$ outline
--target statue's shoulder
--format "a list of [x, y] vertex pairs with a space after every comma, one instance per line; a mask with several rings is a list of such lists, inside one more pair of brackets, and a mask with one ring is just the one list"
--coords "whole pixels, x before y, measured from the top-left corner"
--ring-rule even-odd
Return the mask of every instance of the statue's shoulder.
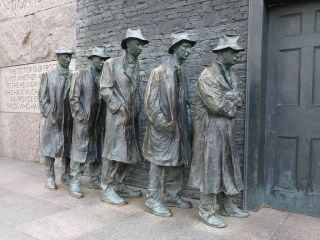
[[110, 58], [107, 60], [105, 61], [108, 62], [110, 64], [122, 64], [123, 60], [123, 58], [121, 57], [112, 57], [114, 58]]
[[[46, 73], [48, 79], [54, 79], [53, 80], [56, 79], [58, 77], [59, 77], [60, 72], [57, 64], [55, 65], [47, 72]], [[50, 81], [52, 80], [50, 80], [48, 80]]]

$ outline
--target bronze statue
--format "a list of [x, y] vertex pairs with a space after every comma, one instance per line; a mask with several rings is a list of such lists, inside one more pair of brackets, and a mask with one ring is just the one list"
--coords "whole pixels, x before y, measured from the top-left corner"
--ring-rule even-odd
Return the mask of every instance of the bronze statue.
[[72, 126], [72, 120], [68, 96], [70, 83], [72, 75], [69, 69], [71, 58], [73, 51], [62, 46], [55, 51], [58, 62], [49, 72], [45, 73], [40, 76], [41, 80], [39, 92], [39, 100], [40, 112], [45, 119], [40, 148], [40, 155], [44, 156], [45, 160], [46, 178], [46, 188], [50, 190], [56, 190], [54, 167], [55, 158], [62, 157], [64, 172], [61, 177], [61, 181], [66, 184], [69, 185], [70, 159], [70, 150]]
[[237, 87], [237, 81], [236, 76], [231, 67], [237, 62], [238, 56], [238, 52], [243, 50], [238, 44], [239, 36], [229, 36], [223, 35], [220, 39], [218, 46], [212, 51], [217, 53], [218, 58], [208, 67], [203, 70], [198, 81], [195, 111], [193, 149], [193, 155], [190, 176], [190, 185], [194, 187], [200, 188], [200, 196], [199, 217], [202, 222], [214, 227], [221, 228], [226, 226], [223, 220], [216, 216], [216, 207], [218, 198], [219, 213], [222, 215], [243, 218], [248, 216], [248, 213], [236, 206], [232, 201], [231, 196], [237, 194], [243, 189], [243, 185], [233, 133], [232, 121], [235, 117], [238, 108], [242, 106], [244, 102], [243, 97], [240, 91]]
[[103, 71], [101, 76], [100, 93], [107, 105], [106, 116], [105, 137], [103, 153], [102, 174], [101, 178], [102, 194], [101, 200], [108, 203], [118, 205], [125, 205], [126, 203], [123, 197], [138, 197], [142, 196], [141, 191], [134, 190], [126, 186], [123, 182], [129, 165], [135, 163], [141, 159], [140, 151], [138, 143], [138, 135], [139, 131], [138, 118], [140, 111], [140, 87], [139, 66], [138, 57], [142, 51], [143, 45], [147, 44], [149, 41], [145, 39], [140, 29], [127, 29], [126, 38], [122, 40], [121, 45], [124, 50], [124, 55], [121, 57], [111, 58], [104, 63]]
[[[188, 94], [188, 83], [184, 74], [183, 65], [189, 54], [191, 49], [197, 42], [192, 41], [187, 33], [182, 31], [174, 34], [172, 43], [168, 51], [172, 56], [166, 61], [152, 71], [147, 86], [144, 103], [147, 125], [143, 146], [143, 155], [146, 160], [150, 161], [149, 182], [147, 191], [146, 210], [151, 213], [160, 216], [172, 216], [171, 211], [166, 207], [192, 208], [191, 202], [185, 200], [180, 197], [183, 183], [183, 165], [188, 163], [191, 159], [191, 145], [189, 139], [189, 124], [187, 108]], [[163, 203], [161, 198], [164, 180], [165, 180], [165, 202]], [[164, 179], [164, 171], [167, 171], [166, 179]]]
[[103, 114], [104, 111], [102, 101], [99, 92], [100, 82], [99, 84], [104, 61], [108, 58], [104, 47], [99, 46], [94, 48], [88, 58], [90, 62], [90, 66], [84, 70], [80, 70], [74, 74], [71, 82], [69, 99], [73, 118], [73, 128], [71, 154], [71, 179], [69, 192], [72, 197], [79, 198], [83, 197], [80, 178], [84, 170], [85, 164], [89, 162], [90, 188], [100, 189], [99, 168], [99, 159], [97, 149], [97, 144], [100, 139], [98, 138], [99, 132], [103, 131], [98, 125], [99, 114]]

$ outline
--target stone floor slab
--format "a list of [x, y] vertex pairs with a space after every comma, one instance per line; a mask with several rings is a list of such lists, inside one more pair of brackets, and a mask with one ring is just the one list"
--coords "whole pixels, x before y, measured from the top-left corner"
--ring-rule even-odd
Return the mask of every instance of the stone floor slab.
[[0, 213], [1, 215], [0, 219], [0, 223], [4, 224], [8, 226], [13, 226], [44, 217], [58, 212], [66, 210], [67, 208], [38, 199], [26, 196], [26, 195], [14, 193], [7, 191], [8, 194], [4, 193], [7, 196], [0, 198]]
[[299, 240], [303, 239], [310, 240], [319, 240], [320, 238], [320, 218], [313, 217], [290, 213], [288, 217], [284, 223], [277, 229], [271, 239], [272, 240]]
[[105, 204], [101, 202], [94, 205], [78, 207], [40, 219], [17, 226], [17, 229], [30, 235], [36, 238], [43, 239], [61, 240], [62, 239], [75, 239], [79, 238], [83, 235], [107, 225], [128, 218], [130, 214], [110, 208]]
[[0, 224], [0, 239], [5, 240], [36, 240], [36, 239], [30, 236], [15, 229], [11, 227], [10, 227]]

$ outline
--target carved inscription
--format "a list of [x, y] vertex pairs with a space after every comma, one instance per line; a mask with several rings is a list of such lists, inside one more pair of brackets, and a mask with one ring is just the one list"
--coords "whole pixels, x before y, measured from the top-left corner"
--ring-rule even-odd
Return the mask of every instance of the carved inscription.
[[1, 12], [11, 11], [15, 11], [21, 9], [25, 9], [25, 8], [34, 6], [34, 5], [38, 4], [43, 0], [2, 0], [0, 3], [0, 8]]
[[[5, 112], [22, 112], [39, 113], [38, 97], [38, 93], [40, 81], [39, 76], [41, 73], [49, 71], [53, 66], [57, 62], [55, 61], [45, 63], [31, 64], [15, 67], [0, 68], [0, 111]], [[74, 64], [72, 60], [70, 67], [70, 69], [74, 69]]]
[[21, 17], [39, 12], [48, 9], [59, 6], [61, 6], [67, 3], [73, 2], [76, 0], [0, 0], [0, 20], [12, 18], [17, 17]]

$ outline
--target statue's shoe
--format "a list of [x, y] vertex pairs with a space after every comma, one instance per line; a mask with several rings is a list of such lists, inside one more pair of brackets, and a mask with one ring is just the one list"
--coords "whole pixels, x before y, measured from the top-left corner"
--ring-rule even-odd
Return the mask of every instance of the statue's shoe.
[[174, 196], [176, 197], [167, 197], [165, 200], [165, 205], [168, 207], [187, 208], [192, 208], [192, 203], [189, 201], [183, 199], [179, 196]]
[[218, 228], [222, 228], [226, 227], [226, 225], [224, 221], [212, 214], [213, 215], [211, 215], [207, 218], [204, 217], [200, 215], [199, 216], [200, 221], [212, 227]]
[[93, 179], [95, 180], [90, 180], [89, 187], [91, 189], [101, 189], [101, 181], [98, 179]]
[[146, 211], [157, 216], [166, 217], [171, 217], [172, 215], [171, 211], [159, 201], [157, 202], [156, 202], [151, 205], [147, 204], [147, 206]]
[[137, 198], [142, 197], [142, 193], [141, 190], [135, 190], [130, 188], [126, 185], [124, 184], [120, 184], [122, 185], [119, 185], [116, 191], [119, 196], [126, 198]]
[[47, 177], [46, 180], [46, 186], [45, 184], [46, 189], [53, 191], [57, 189], [57, 186], [55, 182], [55, 178], [53, 177]]
[[67, 173], [63, 173], [61, 176], [61, 183], [65, 184], [66, 186], [70, 186], [70, 175]]
[[113, 188], [107, 188], [102, 192], [101, 201], [102, 201], [110, 204], [122, 206], [127, 204], [125, 200], [116, 193]]
[[70, 196], [71, 196], [78, 199], [81, 198], [85, 197], [84, 196], [82, 192], [81, 185], [80, 181], [78, 181], [74, 180], [70, 182], [69, 192]]
[[225, 209], [222, 209], [220, 212], [221, 215], [226, 216], [240, 218], [245, 218], [249, 216], [249, 213], [246, 211], [241, 209], [234, 205], [230, 207], [225, 207]]

